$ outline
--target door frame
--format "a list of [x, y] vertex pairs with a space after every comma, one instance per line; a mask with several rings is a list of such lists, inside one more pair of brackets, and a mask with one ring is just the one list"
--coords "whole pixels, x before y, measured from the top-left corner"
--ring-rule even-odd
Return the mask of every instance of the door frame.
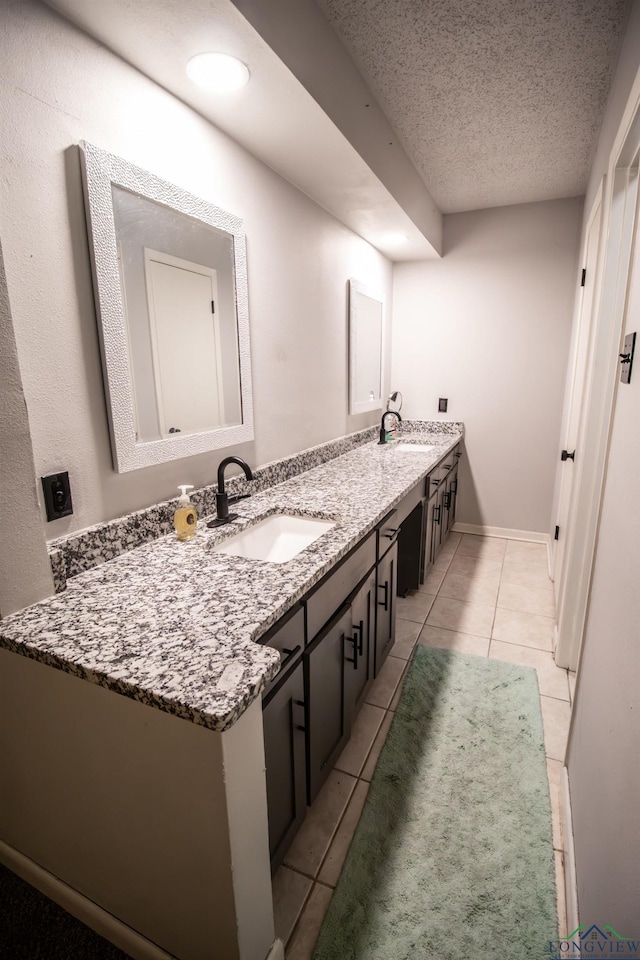
[[575, 491], [570, 518], [572, 537], [565, 550], [557, 627], [556, 664], [576, 671], [586, 622], [617, 383], [634, 228], [638, 215], [638, 152], [640, 148], [640, 70], [636, 76], [610, 155], [602, 211], [605, 243], [598, 267], [600, 286], [596, 309], [591, 369], [586, 387], [580, 426], [581, 448], [576, 463]]
[[[565, 406], [562, 432], [564, 449], [577, 451], [580, 459], [582, 446], [580, 433], [581, 413], [588, 390], [589, 378], [593, 361], [593, 343], [601, 275], [600, 266], [602, 255], [603, 212], [602, 208], [606, 177], [602, 177], [587, 219], [580, 260], [585, 277], [584, 285], [580, 286], [576, 300], [573, 340], [570, 354], [569, 369], [565, 390]], [[567, 547], [572, 539], [573, 530], [570, 523], [571, 509], [571, 496], [576, 479], [576, 464], [568, 460], [558, 466], [558, 495], [555, 515], [560, 538], [551, 540], [550, 572], [555, 588], [556, 608], [559, 614], [562, 601], [561, 590], [565, 577], [565, 555]], [[595, 257], [590, 257], [590, 245], [595, 242]]]

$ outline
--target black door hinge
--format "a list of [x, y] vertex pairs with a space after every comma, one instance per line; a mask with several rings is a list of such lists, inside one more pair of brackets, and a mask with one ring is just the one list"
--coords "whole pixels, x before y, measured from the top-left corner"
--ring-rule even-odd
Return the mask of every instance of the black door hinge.
[[581, 281], [581, 287], [585, 287], [586, 277], [586, 268], [582, 268]]
[[558, 541], [559, 537], [560, 528], [557, 524], [555, 528], [554, 540]]
[[211, 304], [211, 309], [213, 314], [215, 314], [215, 303], [212, 299]]

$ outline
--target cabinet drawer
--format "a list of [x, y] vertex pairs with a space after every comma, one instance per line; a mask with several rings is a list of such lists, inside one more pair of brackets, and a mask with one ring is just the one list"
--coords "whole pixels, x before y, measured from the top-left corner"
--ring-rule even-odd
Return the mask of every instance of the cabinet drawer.
[[[288, 667], [303, 650], [305, 643], [304, 609], [302, 604], [297, 604], [292, 610], [288, 612], [260, 638], [259, 643], [272, 647], [281, 653], [281, 671]], [[278, 681], [280, 675], [277, 675], [268, 687], [269, 693]]]
[[307, 639], [309, 643], [374, 565], [376, 560], [376, 534], [373, 532], [350, 553], [338, 568], [328, 574], [308, 597], [306, 601], [307, 613]]

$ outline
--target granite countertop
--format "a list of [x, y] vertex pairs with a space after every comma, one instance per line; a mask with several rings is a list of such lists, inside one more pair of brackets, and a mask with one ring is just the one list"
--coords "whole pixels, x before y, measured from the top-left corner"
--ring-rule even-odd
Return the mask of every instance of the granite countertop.
[[[146, 544], [71, 579], [66, 591], [0, 621], [0, 646], [219, 732], [231, 726], [278, 671], [279, 652], [255, 642], [341, 559], [460, 441], [461, 434], [406, 434], [401, 438], [434, 445], [431, 451], [403, 453], [395, 444], [368, 443], [237, 504], [238, 519], [221, 528], [209, 529], [201, 519], [194, 539], [180, 543], [173, 534]], [[212, 548], [258, 519], [278, 511], [335, 520], [335, 526], [287, 563], [270, 563], [214, 553]]]

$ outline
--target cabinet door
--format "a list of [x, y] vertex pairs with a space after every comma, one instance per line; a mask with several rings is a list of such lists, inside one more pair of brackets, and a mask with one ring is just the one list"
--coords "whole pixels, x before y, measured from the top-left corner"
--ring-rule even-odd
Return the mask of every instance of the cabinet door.
[[272, 872], [276, 870], [305, 816], [306, 810], [306, 761], [304, 715], [304, 686], [303, 665], [301, 660], [298, 665], [264, 702], [263, 713], [270, 855]]
[[434, 533], [434, 511], [437, 501], [437, 495], [430, 498], [425, 505], [423, 513], [423, 528], [422, 532], [423, 540], [423, 546], [421, 558], [421, 567], [420, 582], [423, 584], [434, 563], [433, 549]]
[[376, 612], [375, 643], [375, 676], [377, 676], [395, 640], [395, 627], [397, 579], [397, 557], [398, 549], [397, 541], [378, 563], [377, 571]]
[[434, 562], [437, 558], [444, 540], [443, 533], [443, 522], [445, 518], [444, 509], [444, 503], [446, 488], [446, 483], [444, 480], [442, 484], [438, 489], [438, 494], [434, 497], [433, 524], [433, 541], [432, 554]]
[[351, 657], [354, 645], [349, 639], [352, 635], [350, 605], [345, 603], [318, 636], [308, 647], [304, 658], [307, 696], [308, 750], [308, 803], [312, 803], [350, 735], [350, 718], [345, 699], [345, 668], [352, 667], [346, 658]]
[[375, 616], [376, 572], [375, 567], [366, 579], [356, 590], [350, 599], [351, 607], [351, 631], [346, 640], [347, 647], [345, 665], [345, 693], [350, 719], [354, 718], [373, 679], [373, 652], [375, 633]]
[[458, 468], [457, 463], [452, 471], [449, 490], [450, 492], [449, 515], [449, 528], [450, 530], [455, 522], [457, 494], [458, 488]]

